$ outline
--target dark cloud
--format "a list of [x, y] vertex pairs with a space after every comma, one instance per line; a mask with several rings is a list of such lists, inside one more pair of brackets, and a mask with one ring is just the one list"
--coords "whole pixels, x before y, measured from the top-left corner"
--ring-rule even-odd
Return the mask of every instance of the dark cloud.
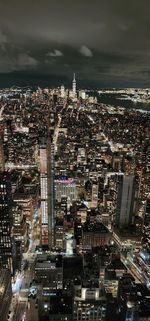
[[18, 0], [0, 0], [0, 74], [9, 73], [22, 72], [27, 75], [30, 69], [39, 80], [41, 75], [63, 79], [64, 76], [71, 78], [74, 70], [78, 75], [80, 81], [90, 80], [98, 85], [104, 83], [112, 85], [116, 83], [121, 86], [125, 84], [144, 86], [149, 84], [150, 67], [150, 21], [149, 17], [150, 5], [150, 0], [145, 0], [141, 1], [135, 0], [128, 0], [124, 1], [116, 0], [78, 0], [74, 1], [66, 0], [31, 0], [22, 1]]

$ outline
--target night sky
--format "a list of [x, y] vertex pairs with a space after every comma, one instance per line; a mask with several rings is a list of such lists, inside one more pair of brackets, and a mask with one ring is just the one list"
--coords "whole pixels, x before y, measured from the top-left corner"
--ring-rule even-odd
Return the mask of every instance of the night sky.
[[48, 85], [58, 85], [62, 83], [68, 85], [75, 71], [76, 73], [79, 86], [106, 87], [127, 87], [131, 86], [142, 87], [149, 87], [150, 79], [150, 0], [53, 0], [28, 0], [24, 1], [20, 0], [0, 0], [0, 87], [14, 84], [23, 85], [31, 84]]

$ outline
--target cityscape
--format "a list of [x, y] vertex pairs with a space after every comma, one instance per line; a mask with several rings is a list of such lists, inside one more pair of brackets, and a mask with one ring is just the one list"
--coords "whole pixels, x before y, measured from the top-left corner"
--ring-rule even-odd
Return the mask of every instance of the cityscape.
[[[40, 88], [35, 89], [14, 87], [1, 90], [0, 95], [0, 234], [0, 309], [2, 320], [21, 321], [73, 320], [78, 321], [103, 320], [110, 321], [150, 320], [150, 182], [149, 178], [150, 174], [150, 112], [99, 103], [99, 91], [92, 96], [87, 90], [79, 90], [74, 73], [71, 89], [67, 89], [62, 85], [56, 89]], [[142, 91], [142, 99], [149, 99], [150, 93], [147, 89]], [[133, 89], [120, 91], [125, 95], [135, 95]], [[140, 95], [141, 90], [136, 90], [136, 95]]]
[[0, 311], [1, 321], [150, 321], [150, 16], [150, 0], [128, 0], [124, 1], [116, 0], [42, 0], [31, 1], [7, 0], [0, 0]]

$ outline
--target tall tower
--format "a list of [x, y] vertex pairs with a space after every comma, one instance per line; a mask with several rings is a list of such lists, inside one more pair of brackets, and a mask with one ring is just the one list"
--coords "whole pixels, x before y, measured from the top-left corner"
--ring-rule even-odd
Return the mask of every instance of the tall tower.
[[64, 98], [65, 96], [65, 88], [63, 84], [61, 87], [61, 98]]
[[0, 135], [0, 171], [3, 171], [4, 169], [4, 155], [3, 144], [3, 140], [1, 134]]
[[3, 142], [4, 132], [3, 123], [1, 122], [1, 118], [0, 120], [0, 171], [4, 171], [5, 166], [4, 155]]
[[48, 239], [49, 243], [49, 247], [52, 248], [54, 244], [54, 146], [51, 142], [51, 139], [50, 128], [48, 128], [47, 147], [47, 186], [48, 204], [48, 234], [49, 238]]
[[41, 242], [42, 246], [48, 246], [51, 248], [53, 245], [53, 224], [54, 220], [53, 215], [54, 202], [53, 195], [53, 183], [54, 161], [54, 148], [52, 143], [51, 145], [51, 139], [50, 128], [48, 125], [47, 132], [48, 130], [47, 135], [46, 135], [39, 140], [41, 140], [40, 147], [40, 174], [41, 196]]
[[46, 138], [45, 136], [40, 138], [40, 177], [41, 195], [41, 242], [43, 246], [48, 246], [48, 237], [49, 239], [48, 232], [48, 197], [47, 182], [48, 178], [47, 167], [47, 136]]
[[11, 188], [11, 184], [10, 173], [7, 171], [2, 171], [4, 172], [0, 172], [0, 268], [7, 268], [11, 270], [12, 270], [12, 257], [13, 255], [12, 250], [13, 252], [12, 243], [12, 207]]
[[95, 182], [92, 186], [92, 206], [96, 208], [98, 204], [98, 184], [96, 183]]
[[51, 135], [51, 118], [52, 112], [51, 114], [52, 105], [52, 101], [49, 105], [49, 115], [47, 121], [47, 186], [48, 206], [48, 236], [49, 248], [52, 248], [54, 245], [54, 145], [51, 141], [52, 136]]
[[138, 187], [136, 183], [135, 176], [133, 175], [119, 175], [118, 178], [118, 191], [117, 198], [116, 217], [116, 224], [119, 228], [127, 226], [131, 223], [132, 223], [133, 217], [134, 211], [135, 213], [136, 203], [136, 194]]
[[76, 93], [76, 83], [75, 74], [74, 72], [74, 77], [72, 83], [72, 90], [75, 95]]

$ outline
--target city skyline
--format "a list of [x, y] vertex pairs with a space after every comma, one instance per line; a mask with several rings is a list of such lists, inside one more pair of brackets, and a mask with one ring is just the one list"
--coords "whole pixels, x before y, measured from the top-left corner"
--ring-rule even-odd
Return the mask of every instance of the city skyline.
[[[69, 88], [62, 86], [54, 89], [44, 88], [7, 88], [0, 91], [0, 124], [1, 128], [0, 153], [0, 269], [0, 311], [3, 321], [48, 321], [61, 319], [63, 321], [136, 321], [149, 320], [150, 312], [149, 306], [150, 286], [150, 191], [149, 178], [150, 174], [149, 131], [150, 115], [148, 111], [139, 109], [137, 104], [149, 105], [149, 90], [136, 89], [92, 91], [77, 90], [76, 75], [74, 74]], [[129, 109], [117, 106], [98, 101], [98, 95], [110, 96], [112, 92], [131, 105]], [[133, 103], [138, 109], [132, 108]]]
[[150, 321], [150, 79], [150, 21], [149, 17], [150, 5], [149, 0], [128, 0], [124, 1], [118, 0], [42, 0], [25, 1], [13, 0], [0, 0], [0, 314], [3, 321]]
[[48, 86], [58, 84], [58, 79], [67, 86], [72, 78], [72, 73], [75, 72], [81, 86], [100, 87], [149, 87], [150, 60], [149, 49], [150, 51], [149, 36], [149, 13], [150, 5], [149, 1], [145, 0], [139, 3], [136, 0], [121, 2], [117, 0], [107, 1], [80, 1], [72, 2], [65, 0], [61, 3], [58, 1], [47, 1], [43, 2], [39, 0], [34, 4], [28, 1], [22, 2], [15, 0], [10, 4], [1, 0], [0, 9], [0, 86], [19, 85], [46, 85], [46, 81]]

